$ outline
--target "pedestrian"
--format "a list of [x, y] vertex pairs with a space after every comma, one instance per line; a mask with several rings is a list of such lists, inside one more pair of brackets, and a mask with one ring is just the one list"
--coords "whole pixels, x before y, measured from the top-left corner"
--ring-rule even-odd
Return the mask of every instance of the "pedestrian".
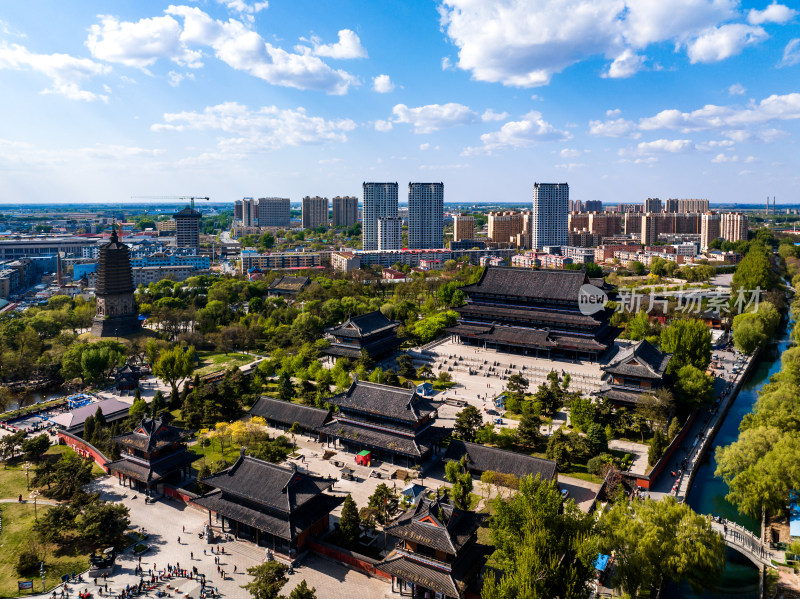
[[182, 528], [182, 532], [186, 533], [185, 532], [185, 524]]
[[181, 544], [180, 536], [178, 536], [177, 540], [178, 544]]
[[193, 552], [190, 552], [190, 560], [193, 560]]
[[238, 572], [237, 571], [237, 565], [234, 565], [234, 573]]
[[204, 557], [206, 554], [206, 550], [204, 547], [203, 552]]

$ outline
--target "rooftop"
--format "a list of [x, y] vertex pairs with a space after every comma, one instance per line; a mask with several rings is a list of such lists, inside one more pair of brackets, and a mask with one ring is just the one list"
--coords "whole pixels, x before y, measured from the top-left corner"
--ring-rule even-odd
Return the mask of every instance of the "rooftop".
[[511, 267], [487, 266], [478, 283], [461, 288], [466, 293], [486, 294], [544, 301], [565, 301], [577, 303], [580, 287], [588, 281], [585, 273], [581, 271], [539, 270], [533, 270]]
[[372, 312], [349, 318], [340, 325], [328, 329], [327, 332], [341, 337], [360, 338], [380, 332], [395, 329], [400, 323], [388, 319], [379, 309]]
[[557, 465], [555, 461], [538, 458], [515, 452], [466, 442], [453, 439], [450, 444], [444, 456], [445, 461], [451, 460], [458, 461], [466, 454], [469, 468], [483, 472], [490, 471], [513, 475], [519, 478], [528, 475], [539, 475], [542, 480], [550, 481], [555, 479], [557, 474]]
[[346, 392], [331, 397], [324, 400], [345, 410], [350, 409], [357, 411], [414, 423], [436, 410], [429, 399], [417, 394], [416, 388], [408, 389], [363, 381], [356, 378]]
[[620, 347], [617, 353], [603, 369], [605, 372], [627, 376], [654, 379], [662, 379], [672, 355], [664, 353], [654, 347], [646, 340], [642, 340], [634, 344]]
[[154, 418], [144, 417], [133, 431], [112, 438], [121, 445], [148, 452], [168, 446], [181, 441], [189, 434], [187, 430], [169, 425], [164, 420], [162, 416]]
[[258, 416], [291, 426], [296, 422], [305, 429], [314, 430], [320, 429], [330, 417], [331, 411], [262, 396], [257, 401], [250, 410], [251, 416]]

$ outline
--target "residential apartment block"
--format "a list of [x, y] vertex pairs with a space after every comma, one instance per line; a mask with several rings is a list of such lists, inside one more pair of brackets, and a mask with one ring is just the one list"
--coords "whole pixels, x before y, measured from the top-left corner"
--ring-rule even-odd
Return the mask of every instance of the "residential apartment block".
[[358, 219], [358, 198], [353, 196], [345, 196], [343, 197], [337, 196], [332, 199], [333, 219], [333, 227], [348, 227], [357, 223]]
[[569, 188], [568, 183], [534, 183], [533, 190], [533, 198], [531, 232], [531, 244], [533, 248], [540, 249], [547, 245], [566, 245], [568, 236]]
[[475, 238], [475, 223], [473, 215], [463, 215], [459, 214], [459, 215], [454, 216], [454, 226], [453, 241], [456, 242], [464, 240], [470, 240]]
[[411, 182], [408, 189], [408, 227], [409, 249], [439, 248], [443, 247], [443, 183], [415, 183]]
[[378, 239], [378, 220], [384, 218], [398, 218], [398, 186], [396, 182], [388, 183], [364, 182], [362, 186], [363, 198], [363, 222], [362, 237], [364, 250], [379, 250]]
[[302, 227], [305, 229], [314, 229], [321, 226], [329, 227], [329, 203], [328, 198], [316, 196], [314, 198], [307, 196], [302, 199]]

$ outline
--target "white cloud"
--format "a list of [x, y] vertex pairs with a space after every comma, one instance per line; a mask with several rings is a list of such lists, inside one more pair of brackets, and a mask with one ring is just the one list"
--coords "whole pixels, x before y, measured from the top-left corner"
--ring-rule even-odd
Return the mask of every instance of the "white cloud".
[[748, 164], [760, 162], [760, 161], [757, 157], [753, 156], [749, 156], [745, 158], [744, 162]]
[[249, 3], [243, 0], [217, 0], [218, 3], [224, 5], [229, 10], [235, 12], [252, 20], [252, 15], [268, 8], [269, 4], [269, 1], [264, 1]]
[[3, 42], [0, 46], [0, 70], [24, 70], [29, 69], [40, 73], [47, 77], [51, 80], [51, 87], [41, 92], [45, 94], [57, 94], [73, 100], [92, 101], [108, 101], [108, 95], [98, 94], [81, 88], [80, 83], [93, 77], [107, 73], [110, 69], [106, 66], [86, 58], [79, 58], [66, 54], [57, 53], [51, 54], [37, 54], [18, 44], [8, 45]]
[[751, 9], [748, 13], [747, 19], [750, 24], [755, 25], [761, 25], [767, 23], [771, 23], [784, 24], [793, 19], [798, 14], [797, 11], [786, 6], [774, 2], [762, 11]]
[[[642, 142], [638, 144], [633, 152], [633, 155], [645, 156], [655, 154], [675, 154], [693, 151], [696, 148], [691, 140], [681, 139], [670, 140], [668, 139], [660, 139], [650, 142]], [[632, 154], [630, 150], [620, 150], [620, 155], [625, 155]]]
[[506, 119], [509, 115], [507, 112], [497, 113], [491, 109], [487, 109], [481, 116], [481, 120], [485, 122], [494, 121], [501, 121]]
[[318, 160], [318, 163], [322, 165], [327, 165], [340, 163], [344, 160], [340, 158], [328, 158], [326, 159], [322, 159]]
[[145, 148], [115, 144], [102, 144], [98, 143], [92, 146], [55, 149], [51, 146], [39, 147], [29, 143], [10, 140], [0, 139], [0, 166], [5, 169], [43, 168], [70, 167], [86, 167], [91, 161], [103, 161], [103, 169], [118, 167], [129, 168], [130, 162], [118, 162], [124, 159], [128, 161], [139, 158], [152, 158], [164, 154], [164, 150], [155, 148]]
[[611, 78], [627, 78], [632, 76], [643, 69], [645, 57], [637, 54], [631, 48], [626, 48], [621, 54], [614, 59], [604, 76]]
[[27, 38], [27, 35], [21, 32], [16, 31], [12, 29], [8, 22], [0, 20], [0, 34], [22, 38]]
[[572, 158], [580, 156], [582, 152], [579, 150], [567, 148], [563, 148], [559, 153], [562, 157], [567, 158]]
[[424, 144], [420, 144], [419, 149], [423, 151], [429, 149], [430, 147], [430, 143], [422, 143]]
[[622, 111], [619, 109], [607, 109], [605, 113], [607, 117], [611, 118], [616, 117], [620, 115]]
[[132, 67], [143, 69], [152, 65], [160, 58], [168, 59], [180, 65], [195, 68], [202, 66], [202, 53], [198, 51], [190, 51], [181, 39], [182, 29], [180, 23], [171, 16], [145, 18], [135, 22], [120, 22], [116, 17], [100, 15], [101, 22], [90, 27], [86, 45], [95, 58], [108, 62], [117, 63]]
[[392, 130], [393, 126], [391, 121], [387, 120], [376, 120], [374, 124], [375, 130], [381, 132], [387, 132]]
[[520, 121], [510, 121], [504, 124], [499, 131], [483, 134], [480, 139], [483, 145], [479, 147], [468, 147], [461, 154], [468, 155], [492, 152], [499, 149], [529, 147], [535, 145], [539, 141], [567, 140], [572, 137], [569, 132], [557, 129], [543, 119], [541, 113], [532, 111], [524, 115]]
[[766, 31], [760, 27], [741, 24], [729, 24], [710, 29], [688, 45], [688, 55], [692, 63], [704, 63], [717, 62], [738, 54], [747, 46], [759, 43], [769, 37]]
[[346, 133], [357, 126], [351, 119], [327, 120], [321, 117], [309, 116], [303, 108], [291, 109], [280, 109], [275, 106], [266, 106], [253, 110], [235, 102], [229, 102], [206, 108], [201, 112], [164, 113], [164, 122], [151, 125], [152, 131], [216, 130], [229, 135], [218, 140], [219, 150], [224, 152], [245, 153], [261, 150], [272, 150], [284, 147], [329, 142], [343, 142], [347, 140]]
[[299, 54], [288, 52], [267, 42], [247, 24], [232, 17], [224, 22], [212, 18], [197, 7], [171, 5], [165, 10], [166, 16], [143, 19], [137, 22], [120, 22], [114, 17], [101, 17], [101, 23], [91, 27], [87, 45], [94, 56], [99, 59], [145, 69], [160, 59], [171, 60], [183, 66], [194, 67], [202, 66], [203, 48], [211, 48], [215, 57], [236, 70], [243, 71], [274, 85], [323, 91], [332, 94], [345, 94], [350, 86], [359, 84], [357, 78], [342, 70], [334, 70], [304, 46]]
[[168, 82], [172, 87], [177, 87], [186, 79], [194, 80], [194, 73], [181, 73], [174, 71], [169, 71], [167, 76]]
[[720, 153], [715, 156], [711, 161], [713, 163], [718, 163], [716, 164], [725, 163], [738, 162], [739, 159], [737, 155], [730, 156], [725, 154]]
[[731, 85], [728, 89], [729, 95], [743, 95], [746, 93], [746, 89], [741, 83], [736, 83]]
[[454, 70], [455, 67], [453, 66], [452, 62], [449, 57], [443, 57], [441, 61], [441, 66], [442, 70]]
[[629, 76], [641, 68], [645, 57], [642, 53], [651, 45], [670, 41], [681, 47], [709, 29], [725, 23], [738, 15], [739, 0], [652, 0], [633, 2], [616, 0], [504, 0], [483, 3], [476, 0], [445, 0], [440, 8], [441, 25], [446, 34], [459, 49], [457, 67], [471, 72], [474, 79], [518, 87], [530, 87], [548, 84], [553, 75], [580, 61], [601, 55], [613, 62], [606, 73], [612, 77]]
[[391, 81], [390, 76], [385, 74], [381, 74], [373, 78], [373, 90], [379, 93], [388, 93], [392, 92], [395, 88], [395, 84]]
[[562, 163], [560, 164], [554, 164], [554, 168], [562, 169], [571, 170], [578, 168], [582, 168], [588, 166], [584, 163]]
[[360, 39], [356, 33], [349, 29], [343, 29], [338, 32], [339, 42], [331, 44], [321, 44], [319, 38], [312, 38], [313, 48], [314, 55], [338, 59], [346, 59], [367, 58], [368, 55], [366, 50], [361, 44]]
[[[591, 120], [589, 124], [589, 133], [593, 135], [611, 137], [628, 137], [637, 138], [641, 136], [637, 129], [637, 123], [621, 118], [612, 120], [608, 121]], [[619, 114], [619, 111], [608, 111], [613, 113]]]
[[783, 67], [796, 65], [796, 64], [800, 63], [800, 38], [795, 38], [788, 42], [784, 50], [782, 59], [778, 66]]
[[457, 103], [448, 103], [446, 104], [432, 104], [418, 107], [410, 108], [404, 104], [398, 104], [394, 106], [393, 113], [395, 117], [394, 123], [407, 123], [414, 125], [414, 132], [418, 134], [432, 133], [443, 128], [472, 124], [478, 120], [479, 116], [468, 107]]
[[739, 171], [739, 173], [737, 173], [741, 176], [745, 176], [753, 173], [753, 171], [746, 169]]

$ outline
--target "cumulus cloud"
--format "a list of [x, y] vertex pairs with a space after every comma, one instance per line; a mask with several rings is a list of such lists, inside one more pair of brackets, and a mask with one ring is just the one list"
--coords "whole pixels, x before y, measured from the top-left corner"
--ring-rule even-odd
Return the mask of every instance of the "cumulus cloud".
[[517, 121], [510, 121], [504, 124], [499, 131], [492, 132], [481, 135], [482, 146], [466, 148], [461, 154], [468, 155], [492, 152], [499, 149], [530, 147], [541, 141], [567, 140], [572, 137], [569, 132], [558, 129], [543, 119], [541, 113], [532, 110]]
[[494, 2], [477, 2], [473, 0], [445, 0], [440, 8], [441, 25], [446, 34], [459, 50], [457, 66], [470, 72], [475, 79], [517, 87], [530, 87], [548, 84], [553, 75], [580, 61], [601, 55], [612, 61], [605, 75], [611, 77], [628, 77], [643, 67], [647, 46], [670, 41], [681, 47], [736, 17], [739, 9], [739, 0], [687, 0], [628, 2], [617, 0], [501, 0]]
[[722, 163], [727, 163], [738, 162], [739, 158], [735, 155], [730, 156], [725, 154], [720, 153], [715, 156], [710, 162], [715, 163], [719, 164]]
[[580, 156], [582, 152], [579, 150], [567, 148], [563, 148], [559, 153], [561, 157], [568, 158], [572, 158]]
[[194, 80], [194, 73], [181, 73], [174, 71], [169, 71], [167, 78], [169, 84], [173, 87], [177, 87], [186, 79]]
[[50, 79], [51, 87], [41, 91], [45, 94], [58, 94], [72, 100], [93, 101], [99, 100], [104, 101], [109, 100], [107, 95], [95, 93], [81, 88], [82, 82], [93, 77], [104, 74], [110, 71], [108, 67], [92, 60], [59, 53], [49, 54], [39, 54], [31, 52], [23, 46], [16, 44], [9, 45], [2, 42], [0, 46], [0, 70], [31, 70], [40, 73]]
[[413, 125], [415, 133], [420, 134], [432, 133], [440, 129], [476, 123], [479, 116], [467, 106], [456, 103], [448, 103], [446, 104], [433, 104], [412, 108], [402, 104], [395, 105], [393, 109], [394, 123], [405, 123]]
[[694, 150], [695, 146], [691, 140], [681, 139], [660, 139], [648, 142], [641, 142], [633, 149], [621, 149], [618, 153], [622, 156], [630, 155], [637, 156], [645, 156], [657, 154], [673, 154], [686, 153]]
[[217, 2], [225, 6], [229, 10], [240, 14], [251, 20], [253, 15], [269, 7], [268, 1], [264, 1], [249, 3], [243, 0], [217, 0]]
[[793, 19], [798, 14], [797, 11], [786, 6], [774, 2], [765, 9], [760, 11], [752, 8], [748, 13], [747, 19], [750, 24], [755, 25], [761, 25], [767, 23], [771, 23], [784, 24]]
[[155, 131], [215, 130], [227, 135], [218, 141], [220, 151], [243, 153], [261, 150], [273, 150], [288, 146], [295, 146], [325, 142], [343, 142], [347, 140], [346, 134], [357, 126], [351, 119], [328, 120], [308, 115], [304, 108], [290, 109], [280, 109], [275, 106], [265, 106], [252, 110], [236, 101], [207, 107], [202, 112], [190, 111], [163, 114], [163, 123], [152, 124], [151, 129]]
[[368, 55], [366, 50], [362, 45], [360, 39], [356, 33], [349, 29], [343, 29], [338, 32], [339, 42], [330, 44], [321, 44], [320, 39], [316, 37], [312, 38], [313, 48], [314, 55], [338, 59], [346, 59], [367, 58]]
[[709, 29], [688, 45], [688, 55], [692, 63], [706, 63], [717, 62], [738, 54], [747, 46], [759, 43], [769, 37], [766, 31], [762, 27], [740, 24], [729, 24]]
[[424, 144], [420, 144], [419, 149], [423, 151], [429, 149], [430, 147], [430, 143], [422, 143]]
[[627, 48], [618, 56], [613, 61], [604, 76], [611, 78], [627, 78], [632, 76], [642, 69], [644, 65], [644, 57], [637, 54], [631, 49]]
[[387, 132], [392, 130], [393, 126], [391, 121], [387, 120], [377, 120], [374, 124], [375, 130], [381, 132]]
[[142, 19], [136, 22], [120, 22], [117, 18], [102, 16], [100, 23], [91, 27], [87, 44], [94, 58], [144, 69], [154, 64], [160, 59], [170, 60], [180, 65], [195, 68], [201, 66], [204, 49], [210, 49], [215, 57], [234, 69], [242, 71], [275, 85], [304, 89], [324, 91], [330, 94], [345, 94], [350, 86], [359, 83], [354, 76], [342, 70], [334, 70], [311, 52], [311, 48], [303, 47], [299, 53], [289, 52], [266, 41], [245, 22], [232, 18], [224, 22], [214, 19], [197, 7], [171, 5], [165, 11], [165, 16]]
[[388, 93], [392, 92], [395, 88], [395, 84], [391, 80], [390, 76], [385, 74], [381, 74], [373, 78], [373, 90], [379, 93]]
[[746, 92], [746, 88], [739, 83], [736, 83], [731, 85], [728, 89], [729, 95], [744, 95]]
[[778, 66], [783, 67], [796, 65], [796, 64], [800, 63], [800, 38], [796, 38], [788, 42], [784, 50], [782, 59]]
[[491, 109], [487, 109], [481, 116], [481, 120], [485, 122], [494, 121], [501, 121], [506, 119], [510, 115], [506, 112], [496, 113]]
[[[596, 136], [615, 137], [628, 137], [637, 138], [641, 136], [636, 123], [632, 121], [622, 118], [604, 121], [596, 120], [589, 121], [589, 133]], [[618, 111], [609, 111], [613, 116], [620, 113]]]

